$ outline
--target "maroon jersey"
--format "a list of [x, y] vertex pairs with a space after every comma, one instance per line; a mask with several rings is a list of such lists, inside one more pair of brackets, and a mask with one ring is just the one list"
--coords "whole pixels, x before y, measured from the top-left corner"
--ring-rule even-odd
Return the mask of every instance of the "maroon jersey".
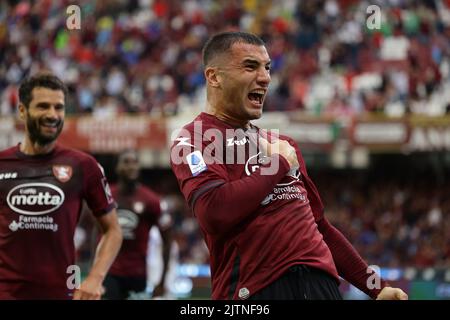
[[[323, 207], [316, 188], [308, 176], [300, 150], [292, 140], [283, 136], [278, 137], [287, 141], [296, 148], [300, 168], [294, 172], [290, 171], [288, 162], [282, 157], [275, 155], [268, 159], [259, 152], [256, 141], [248, 133], [241, 130], [232, 138], [228, 132], [232, 127], [209, 114], [201, 113], [193, 122], [185, 126], [172, 146], [171, 155], [171, 164], [180, 186], [182, 192], [197, 218], [209, 249], [212, 279], [212, 299], [246, 299], [278, 278], [290, 267], [296, 264], [303, 264], [322, 269], [339, 280], [335, 265], [330, 251], [315, 223], [323, 217]], [[279, 161], [278, 170], [272, 174], [262, 174], [262, 168], [268, 167], [272, 161]], [[217, 141], [217, 130], [222, 133], [222, 148], [216, 143], [213, 148], [211, 141]], [[217, 163], [219, 153], [226, 156], [222, 164]], [[265, 135], [254, 127], [257, 134]], [[238, 160], [243, 154], [245, 159]], [[217, 161], [211, 164], [213, 157]], [[241, 149], [239, 156], [235, 153]]]
[[31, 156], [23, 154], [17, 146], [0, 152], [0, 299], [70, 299], [74, 283], [67, 279], [73, 275], [73, 269], [68, 267], [75, 264], [74, 232], [79, 218], [84, 199], [96, 217], [109, 212], [115, 207], [103, 170], [94, 158], [79, 151], [57, 146], [48, 154]]
[[117, 185], [113, 185], [111, 188], [112, 193], [118, 204], [117, 212], [123, 235], [123, 242], [119, 253], [109, 272], [110, 274], [119, 276], [142, 277], [146, 277], [146, 261], [148, 237], [150, 228], [157, 223], [161, 214], [160, 201], [159, 197], [152, 190], [140, 184], [132, 194], [124, 194], [120, 193]]

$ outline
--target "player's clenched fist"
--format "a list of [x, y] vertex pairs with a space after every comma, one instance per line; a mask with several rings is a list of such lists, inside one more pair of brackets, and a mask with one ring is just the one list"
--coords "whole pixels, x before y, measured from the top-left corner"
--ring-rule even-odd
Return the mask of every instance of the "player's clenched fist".
[[386, 287], [381, 290], [377, 297], [377, 300], [408, 300], [408, 296], [404, 291], [399, 288]]
[[80, 287], [80, 288], [75, 291], [74, 294], [73, 300], [100, 300], [103, 293], [104, 293], [104, 289], [102, 285], [102, 280], [98, 278], [94, 277], [90, 277], [88, 276], [83, 282]]
[[287, 141], [279, 139], [271, 143], [264, 138], [260, 137], [259, 140], [260, 146], [263, 151], [269, 157], [274, 154], [279, 154], [285, 158], [289, 162], [290, 168], [294, 168], [299, 167], [299, 165], [296, 153], [295, 148], [290, 145]]

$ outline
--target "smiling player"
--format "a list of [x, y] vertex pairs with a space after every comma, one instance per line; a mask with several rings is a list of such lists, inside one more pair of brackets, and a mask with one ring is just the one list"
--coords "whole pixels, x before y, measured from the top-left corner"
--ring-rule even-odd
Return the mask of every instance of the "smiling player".
[[[19, 110], [20, 117], [25, 123], [25, 135], [23, 141], [16, 146], [0, 152], [0, 234], [0, 299], [100, 299], [102, 292], [102, 282], [120, 247], [122, 238], [115, 210], [116, 205], [111, 195], [108, 184], [101, 168], [94, 158], [84, 153], [57, 145], [56, 141], [63, 128], [64, 122], [67, 87], [53, 74], [42, 73], [25, 80], [19, 88], [20, 105]], [[80, 286], [70, 278], [75, 262], [74, 233], [80, 214], [83, 200], [86, 201], [100, 225], [103, 235], [97, 249], [95, 260], [89, 274]]]

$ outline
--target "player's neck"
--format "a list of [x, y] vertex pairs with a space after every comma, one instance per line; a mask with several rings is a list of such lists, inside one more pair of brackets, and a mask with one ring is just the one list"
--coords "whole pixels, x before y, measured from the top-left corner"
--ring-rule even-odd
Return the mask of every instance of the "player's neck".
[[31, 140], [27, 135], [24, 140], [20, 145], [20, 150], [23, 154], [30, 155], [36, 155], [47, 154], [51, 152], [55, 147], [56, 143], [56, 140], [48, 144], [42, 145], [41, 145], [36, 142], [31, 141]]
[[208, 106], [205, 112], [214, 116], [220, 120], [236, 128], [250, 128], [250, 122], [247, 120], [238, 119], [228, 114], [217, 109]]
[[137, 189], [138, 183], [137, 181], [133, 181], [119, 180], [118, 185], [121, 194], [127, 194], [131, 193]]

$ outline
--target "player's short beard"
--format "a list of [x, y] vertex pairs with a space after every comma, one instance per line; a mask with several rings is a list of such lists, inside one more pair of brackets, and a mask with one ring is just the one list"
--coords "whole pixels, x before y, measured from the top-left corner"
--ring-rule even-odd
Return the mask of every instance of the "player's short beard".
[[53, 142], [57, 139], [61, 132], [64, 124], [64, 120], [58, 119], [56, 124], [57, 130], [54, 135], [49, 136], [43, 135], [40, 130], [40, 124], [45, 120], [42, 118], [32, 118], [28, 112], [27, 123], [27, 127], [30, 139], [32, 143], [36, 143], [39, 145], [44, 146]]

